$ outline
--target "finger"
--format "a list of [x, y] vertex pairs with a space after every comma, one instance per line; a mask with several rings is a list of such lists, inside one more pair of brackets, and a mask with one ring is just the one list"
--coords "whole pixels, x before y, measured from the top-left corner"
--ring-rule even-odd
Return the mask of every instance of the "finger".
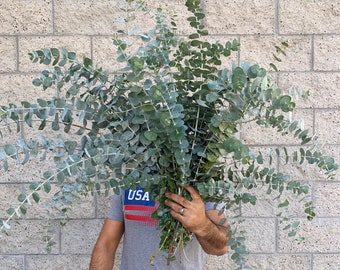
[[171, 210], [170, 213], [172, 216], [174, 218], [183, 224], [183, 226], [184, 226], [183, 222], [185, 217], [179, 213], [173, 210]]
[[176, 202], [173, 201], [168, 199], [166, 200], [165, 201], [165, 205], [166, 205], [172, 210], [176, 212], [180, 212], [184, 207]]
[[184, 198], [181, 196], [174, 193], [169, 192], [168, 191], [165, 195], [167, 199], [168, 199], [184, 207], [187, 207], [189, 205], [189, 201], [188, 201]]
[[189, 192], [192, 199], [193, 200], [201, 200], [201, 197], [199, 193], [194, 187], [190, 186], [186, 186], [185, 189]]

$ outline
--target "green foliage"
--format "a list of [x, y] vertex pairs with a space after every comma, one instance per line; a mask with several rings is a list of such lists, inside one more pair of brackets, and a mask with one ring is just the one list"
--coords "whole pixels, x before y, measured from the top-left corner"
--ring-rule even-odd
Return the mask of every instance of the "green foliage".
[[[49, 218], [61, 218], [62, 226], [66, 223], [73, 204], [82, 196], [95, 193], [109, 195], [111, 191], [118, 194], [123, 189], [141, 187], [148, 189], [160, 205], [152, 217], [159, 219], [160, 241], [160, 250], [169, 251], [169, 262], [173, 259], [173, 250], [190, 240], [190, 234], [179, 224], [173, 220], [164, 204], [164, 193], [169, 190], [183, 195], [183, 186], [192, 185], [198, 189], [204, 200], [226, 204], [223, 210], [249, 203], [256, 206], [255, 189], [265, 186], [268, 194], [275, 191], [281, 196], [285, 190], [304, 197], [308, 192], [308, 187], [275, 170], [274, 160], [279, 158], [288, 163], [312, 164], [322, 169], [329, 178], [337, 168], [334, 159], [323, 155], [316, 146], [314, 138], [295, 121], [290, 120], [289, 114], [296, 108], [293, 99], [272, 82], [267, 70], [257, 64], [244, 63], [221, 68], [222, 59], [229, 57], [240, 45], [237, 39], [223, 44], [219, 42], [208, 42], [204, 38], [208, 33], [201, 21], [205, 16], [200, 7], [200, 1], [186, 0], [186, 6], [192, 14], [187, 19], [194, 32], [182, 39], [176, 36], [176, 23], [171, 19], [170, 26], [161, 10], [157, 10], [155, 28], [146, 33], [137, 34], [138, 28], [132, 31], [120, 30], [112, 40], [117, 50], [117, 62], [125, 65], [120, 71], [112, 75], [100, 68], [96, 68], [92, 60], [86, 57], [79, 60], [74, 52], [55, 48], [37, 50], [30, 53], [30, 61], [49, 66], [40, 73], [40, 77], [33, 80], [33, 85], [47, 92], [50, 88], [57, 89], [58, 95], [47, 100], [39, 99], [33, 104], [24, 101], [19, 105], [0, 106], [1, 121], [10, 132], [13, 125], [20, 131], [22, 121], [32, 128], [37, 121], [39, 131], [49, 127], [56, 134], [64, 132], [65, 136], [54, 135], [27, 140], [20, 138], [13, 144], [6, 144], [0, 152], [1, 168], [8, 170], [8, 158], [14, 159], [19, 163], [25, 164], [33, 157], [46, 158], [47, 153], [54, 153], [55, 169], [44, 172], [41, 181], [32, 183], [29, 187], [30, 192], [19, 194], [17, 205], [7, 210], [8, 219], [1, 222], [1, 230], [9, 229], [11, 220], [26, 213], [26, 205], [40, 200], [41, 192], [49, 193], [54, 190], [50, 204], [51, 210], [58, 210], [58, 215], [50, 214]], [[241, 125], [250, 122], [265, 127], [276, 129], [281, 136], [292, 135], [302, 144], [301, 148], [291, 153], [286, 148], [273, 151], [267, 154], [254, 152], [237, 137]], [[240, 267], [245, 264], [246, 251], [243, 236], [232, 233], [228, 244], [234, 252], [232, 258]], [[140, 3], [132, 5], [133, 1], [126, 1], [124, 23], [130, 23], [139, 9], [146, 10], [145, 6]], [[123, 39], [128, 35], [138, 36], [143, 44], [133, 53], [129, 52], [131, 45]], [[292, 222], [286, 228], [291, 236], [295, 236], [300, 224]], [[275, 61], [282, 61], [277, 55], [285, 53], [286, 42], [276, 47]], [[305, 210], [308, 220], [316, 216], [308, 201]], [[46, 234], [49, 251], [53, 245], [53, 240]], [[278, 204], [279, 209], [289, 206], [289, 200]], [[68, 139], [67, 133], [72, 133], [74, 139]], [[288, 216], [283, 221], [292, 219]], [[272, 69], [277, 70], [273, 63]]]

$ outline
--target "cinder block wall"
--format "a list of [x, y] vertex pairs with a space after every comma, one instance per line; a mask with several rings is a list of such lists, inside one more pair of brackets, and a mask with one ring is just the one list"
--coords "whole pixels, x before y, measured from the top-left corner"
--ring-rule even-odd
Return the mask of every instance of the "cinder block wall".
[[[257, 61], [266, 66], [272, 61], [273, 46], [282, 41], [288, 41], [287, 57], [278, 66], [277, 80], [282, 87], [293, 86], [311, 91], [310, 99], [299, 103], [296, 117], [306, 119], [305, 125], [320, 138], [326, 150], [340, 162], [340, 2], [332, 0], [204, 0], [202, 4], [207, 15], [205, 21], [210, 33], [210, 38], [222, 41], [238, 38], [241, 42], [241, 49], [231, 60], [236, 61]], [[116, 13], [114, 7], [117, 1], [109, 0], [0, 0], [0, 105], [23, 100], [32, 101], [39, 97], [45, 97], [54, 94], [40, 92], [31, 85], [31, 81], [42, 68], [30, 63], [27, 55], [29, 51], [46, 47], [65, 47], [78, 53], [92, 57], [96, 63], [112, 71], [116, 68], [113, 62], [114, 49], [111, 40], [115, 28], [114, 21]], [[273, 201], [261, 196], [257, 208], [243, 207], [240, 212], [245, 219], [244, 225], [248, 230], [249, 264], [255, 269], [278, 270], [336, 270], [340, 269], [340, 182], [339, 175], [332, 181], [327, 181], [308, 167], [289, 167], [278, 164], [278, 170], [291, 172], [294, 178], [305, 181], [311, 187], [312, 199], [318, 215], [314, 222], [307, 222], [301, 217], [302, 226], [301, 230], [306, 239], [303, 244], [298, 245], [287, 238], [280, 228]], [[108, 199], [94, 197], [81, 203], [66, 229], [55, 225], [54, 237], [56, 245], [51, 254], [47, 255], [41, 238], [44, 222], [39, 217], [40, 206], [30, 209], [26, 218], [17, 225], [13, 223], [10, 237], [0, 237], [0, 269], [5, 270], [64, 269], [87, 269], [93, 245], [98, 235], [108, 204]], [[1, 218], [17, 193], [39, 177], [45, 168], [33, 161], [24, 167], [13, 165], [8, 172], [0, 172], [0, 211]], [[242, 130], [241, 135], [249, 144], [260, 149], [278, 145], [296, 148], [296, 141], [278, 139], [270, 132], [247, 126]], [[186, 22], [181, 16], [185, 9], [182, 0], [163, 1], [159, 0], [145, 0], [149, 5], [156, 7], [160, 4], [178, 14], [179, 22]], [[232, 264], [227, 256], [209, 257], [205, 270], [232, 269]], [[0, 141], [0, 145], [14, 138], [12, 134]], [[24, 136], [34, 136], [29, 129], [24, 129]], [[148, 20], [142, 17], [141, 24], [147, 27]], [[300, 208], [293, 203], [293, 210]], [[185, 25], [183, 33], [187, 30]]]

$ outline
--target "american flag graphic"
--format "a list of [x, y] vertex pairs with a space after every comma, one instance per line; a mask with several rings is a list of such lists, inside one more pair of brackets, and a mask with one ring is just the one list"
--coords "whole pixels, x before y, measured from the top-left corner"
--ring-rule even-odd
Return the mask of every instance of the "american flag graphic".
[[125, 191], [124, 202], [124, 214], [125, 220], [137, 222], [144, 226], [148, 226], [157, 227], [158, 221], [151, 218], [151, 214], [157, 209], [157, 203], [150, 198], [149, 192], [145, 192], [142, 188], [138, 188], [134, 190], [130, 189]]

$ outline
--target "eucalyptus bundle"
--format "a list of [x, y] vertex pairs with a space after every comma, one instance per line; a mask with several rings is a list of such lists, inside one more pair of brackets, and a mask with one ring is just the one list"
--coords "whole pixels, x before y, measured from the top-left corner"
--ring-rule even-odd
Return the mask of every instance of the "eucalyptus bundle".
[[[119, 31], [113, 39], [117, 55], [116, 61], [123, 67], [113, 75], [96, 66], [90, 58], [78, 59], [75, 53], [65, 49], [49, 48], [33, 51], [30, 55], [31, 61], [48, 66], [32, 83], [46, 91], [52, 87], [59, 94], [48, 99], [37, 99], [37, 103], [33, 104], [23, 101], [20, 105], [1, 106], [0, 115], [3, 124], [9, 127], [14, 122], [20, 130], [21, 121], [42, 131], [48, 125], [56, 135], [62, 130], [73, 135], [51, 138], [40, 136], [35, 139], [26, 140], [22, 138], [15, 144], [5, 144], [0, 154], [1, 166], [8, 169], [8, 156], [23, 163], [46, 152], [54, 152], [55, 169], [46, 171], [42, 181], [31, 183], [29, 192], [18, 195], [18, 205], [7, 210], [9, 217], [1, 222], [1, 230], [10, 229], [10, 220], [26, 213], [26, 205], [31, 201], [40, 202], [40, 191], [51, 192], [51, 186], [58, 191], [51, 198], [51, 208], [59, 211], [63, 224], [67, 221], [69, 210], [81, 195], [99, 193], [109, 195], [111, 190], [117, 194], [123, 189], [142, 187], [149, 191], [153, 199], [159, 201], [159, 206], [152, 217], [159, 220], [160, 250], [169, 252], [169, 262], [174, 259], [175, 250], [190, 241], [190, 233], [173, 219], [164, 203], [164, 192], [171, 191], [185, 196], [184, 187], [190, 185], [195, 187], [205, 201], [225, 204], [221, 212], [244, 203], [256, 204], [257, 197], [253, 191], [265, 185], [269, 193], [274, 190], [281, 195], [285, 190], [304, 195], [308, 194], [308, 187], [278, 172], [271, 166], [273, 159], [279, 157], [288, 162], [308, 163], [317, 166], [330, 177], [337, 168], [333, 158], [325, 156], [318, 149], [308, 131], [301, 128], [298, 121], [291, 120], [289, 114], [296, 108], [293, 99], [272, 82], [268, 71], [256, 63], [230, 64], [229, 68], [220, 66], [240, 45], [238, 40], [223, 43], [206, 41], [207, 32], [202, 21], [205, 16], [200, 7], [200, 1], [186, 0], [186, 6], [191, 14], [187, 19], [192, 28], [192, 34], [185, 37], [176, 36], [177, 26], [175, 20], [168, 21], [160, 8], [155, 15], [155, 28], [145, 33]], [[254, 152], [239, 139], [238, 133], [242, 125], [252, 122], [262, 126], [276, 129], [281, 136], [292, 135], [303, 144], [300, 149], [291, 153], [286, 149], [277, 149], [269, 154]], [[232, 257], [238, 265], [242, 265], [247, 252], [244, 246], [244, 238], [232, 233], [228, 244], [234, 252]], [[141, 2], [126, 1], [126, 6], [120, 6], [128, 15], [123, 22], [129, 23], [135, 11], [146, 8]], [[123, 39], [131, 36], [143, 43], [135, 52], [131, 52], [132, 43]], [[305, 201], [305, 211], [307, 218], [312, 219], [315, 215], [310, 201]], [[296, 236], [297, 223], [286, 227], [291, 236]], [[276, 47], [276, 53], [283, 53], [287, 44], [283, 43]], [[53, 244], [52, 238], [46, 237], [49, 250]], [[270, 65], [276, 71], [275, 64]]]

